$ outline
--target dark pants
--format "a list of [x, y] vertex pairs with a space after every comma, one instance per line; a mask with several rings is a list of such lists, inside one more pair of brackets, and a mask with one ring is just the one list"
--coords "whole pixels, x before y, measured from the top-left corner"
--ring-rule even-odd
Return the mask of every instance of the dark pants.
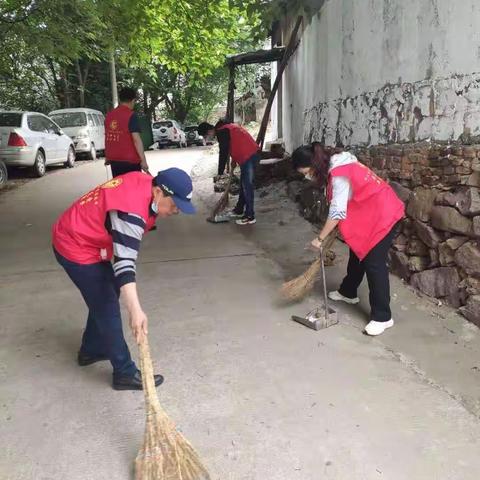
[[236, 206], [234, 209], [236, 213], [244, 213], [248, 218], [255, 218], [254, 205], [254, 185], [255, 169], [260, 159], [260, 155], [256, 153], [240, 167], [241, 171], [240, 182], [240, 189], [239, 198]]
[[97, 356], [104, 355], [108, 357], [113, 367], [113, 375], [122, 375], [133, 376], [138, 369], [131, 358], [129, 350], [124, 338], [120, 311], [119, 296], [119, 291], [115, 284], [113, 269], [110, 262], [102, 262], [85, 265], [72, 262], [62, 256], [54, 250], [57, 261], [64, 269], [70, 278], [80, 291], [89, 310], [87, 322], [83, 335], [80, 351], [91, 356]]
[[112, 173], [112, 177], [116, 177], [130, 172], [137, 171], [141, 171], [141, 167], [139, 163], [132, 163], [124, 161], [111, 161], [109, 162], [111, 169]]
[[369, 290], [369, 298], [371, 309], [371, 320], [379, 322], [384, 322], [389, 321], [392, 317], [390, 306], [390, 297], [389, 274], [387, 262], [388, 254], [390, 248], [396, 231], [396, 224], [392, 229], [368, 254], [361, 262], [351, 249], [347, 270], [347, 274], [340, 286], [339, 293], [348, 298], [356, 298], [358, 288], [366, 273]]
[[229, 157], [227, 156], [224, 158], [219, 159], [218, 168], [218, 175], [223, 175], [225, 171], [227, 163]]

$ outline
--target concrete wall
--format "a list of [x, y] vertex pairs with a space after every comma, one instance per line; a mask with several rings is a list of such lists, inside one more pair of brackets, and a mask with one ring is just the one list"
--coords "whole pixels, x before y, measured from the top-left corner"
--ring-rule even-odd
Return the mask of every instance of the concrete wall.
[[[480, 134], [480, 0], [327, 0], [314, 16], [306, 21], [301, 44], [285, 73], [282, 97], [283, 136], [289, 149], [309, 140], [323, 140], [330, 145], [337, 142], [353, 146], [422, 141], [429, 138], [441, 141], [461, 139], [465, 141], [479, 140]], [[284, 44], [295, 15], [282, 24]]]

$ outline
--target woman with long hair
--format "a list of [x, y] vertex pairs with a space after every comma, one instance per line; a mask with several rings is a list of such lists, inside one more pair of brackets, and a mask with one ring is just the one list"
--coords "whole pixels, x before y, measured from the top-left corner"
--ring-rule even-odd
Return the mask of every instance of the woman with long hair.
[[366, 274], [370, 293], [369, 297], [371, 309], [370, 321], [364, 331], [369, 335], [378, 335], [394, 325], [390, 307], [390, 291], [387, 261], [388, 253], [395, 235], [397, 225], [404, 215], [404, 205], [389, 185], [371, 170], [359, 162], [356, 157], [340, 148], [328, 148], [316, 142], [309, 146], [302, 146], [295, 150], [292, 156], [293, 167], [308, 178], [313, 179], [321, 188], [326, 186], [327, 198], [330, 203], [328, 217], [319, 235], [311, 243], [315, 249], [321, 249], [324, 239], [338, 226], [344, 240], [351, 250], [346, 275], [339, 289], [329, 293], [329, 298], [335, 301], [343, 301], [350, 304], [357, 304], [359, 300], [357, 290]]

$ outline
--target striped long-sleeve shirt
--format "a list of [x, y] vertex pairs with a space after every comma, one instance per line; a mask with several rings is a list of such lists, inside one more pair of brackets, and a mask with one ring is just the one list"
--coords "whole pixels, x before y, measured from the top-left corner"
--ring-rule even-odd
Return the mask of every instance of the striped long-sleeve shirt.
[[146, 223], [144, 219], [138, 215], [119, 211], [110, 211], [106, 221], [106, 227], [112, 237], [114, 258], [113, 259], [113, 268], [117, 285], [119, 288], [128, 283], [136, 282], [136, 262], [142, 238], [146, 227]]

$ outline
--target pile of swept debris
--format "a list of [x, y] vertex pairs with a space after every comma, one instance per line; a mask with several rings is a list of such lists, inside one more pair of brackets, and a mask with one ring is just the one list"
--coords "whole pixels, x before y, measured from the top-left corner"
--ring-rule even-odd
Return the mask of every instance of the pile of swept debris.
[[[311, 223], [317, 226], [324, 223], [328, 212], [328, 208], [324, 189], [320, 189], [315, 183], [308, 180], [305, 180], [303, 176], [292, 169], [290, 155], [286, 153], [282, 142], [278, 141], [269, 144], [269, 150], [261, 152], [261, 160], [257, 168], [255, 178], [255, 189], [262, 189], [261, 196], [265, 191], [265, 187], [284, 182], [287, 194], [290, 199], [298, 204], [300, 215]], [[214, 176], [214, 191], [218, 193], [224, 192], [230, 178], [230, 173]], [[240, 188], [240, 176], [237, 169], [232, 177], [232, 181], [229, 192], [233, 195], [238, 195]]]

